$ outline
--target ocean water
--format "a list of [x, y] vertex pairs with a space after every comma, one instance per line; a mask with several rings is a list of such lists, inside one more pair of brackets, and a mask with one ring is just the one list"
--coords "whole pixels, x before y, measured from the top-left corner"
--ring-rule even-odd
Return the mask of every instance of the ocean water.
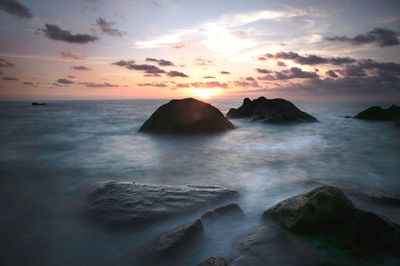
[[[207, 245], [192, 254], [184, 255], [177, 263], [183, 265], [193, 265], [210, 256], [232, 257], [232, 247], [236, 238], [260, 224], [260, 214], [271, 205], [290, 196], [307, 191], [321, 184], [334, 185], [344, 190], [359, 207], [374, 211], [400, 224], [400, 128], [386, 122], [371, 122], [343, 118], [347, 115], [353, 115], [372, 105], [388, 106], [393, 103], [381, 102], [317, 102], [293, 101], [299, 108], [315, 116], [321, 123], [290, 125], [268, 125], [243, 119], [233, 119], [236, 129], [221, 134], [188, 136], [160, 136], [138, 133], [138, 129], [154, 110], [167, 100], [133, 100], [129, 101], [50, 101], [47, 106], [31, 106], [29, 102], [0, 102], [0, 265], [141, 265], [140, 255], [154, 237], [170, 228], [200, 216], [196, 213], [152, 226], [140, 231], [110, 232], [91, 223], [84, 219], [84, 209], [87, 195], [101, 182], [112, 180], [157, 184], [184, 185], [191, 184], [224, 186], [241, 192], [238, 202], [248, 217], [246, 225], [234, 229], [223, 227], [206, 229]], [[212, 104], [225, 113], [232, 107], [239, 107], [241, 100], [210, 100]]]

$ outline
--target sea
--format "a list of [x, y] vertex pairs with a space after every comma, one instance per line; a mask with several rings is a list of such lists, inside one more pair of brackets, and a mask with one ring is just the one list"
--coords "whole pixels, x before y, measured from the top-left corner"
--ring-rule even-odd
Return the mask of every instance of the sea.
[[[296, 106], [317, 118], [320, 123], [281, 125], [271, 125], [244, 119], [230, 119], [237, 128], [220, 134], [204, 135], [154, 135], [137, 132], [141, 125], [157, 108], [169, 100], [109, 100], [105, 101], [47, 101], [47, 106], [33, 106], [27, 101], [0, 101], [0, 265], [121, 265], [142, 265], [140, 253], [155, 237], [182, 223], [195, 219], [202, 213], [192, 213], [174, 220], [155, 224], [141, 230], [109, 231], [85, 219], [85, 206], [89, 194], [102, 182], [112, 180], [164, 185], [218, 185], [238, 191], [240, 195], [237, 201], [248, 218], [246, 225], [235, 229], [224, 227], [205, 230], [207, 246], [189, 255], [182, 254], [176, 265], [194, 265], [211, 256], [222, 256], [230, 260], [234, 255], [234, 244], [238, 237], [261, 225], [261, 212], [279, 201], [322, 185], [333, 185], [343, 190], [357, 207], [372, 211], [400, 224], [400, 128], [389, 122], [373, 122], [347, 118], [372, 105], [387, 107], [400, 102], [361, 101], [292, 101]], [[242, 99], [229, 100], [207, 100], [225, 114], [230, 108], [241, 106]]]

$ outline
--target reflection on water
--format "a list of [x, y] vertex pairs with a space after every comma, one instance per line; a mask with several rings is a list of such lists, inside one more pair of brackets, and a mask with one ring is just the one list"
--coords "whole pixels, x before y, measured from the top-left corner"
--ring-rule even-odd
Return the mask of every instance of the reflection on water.
[[[0, 264], [55, 265], [109, 265], [114, 262], [123, 265], [139, 265], [137, 256], [155, 236], [176, 225], [196, 218], [201, 214], [195, 213], [178, 220], [172, 220], [149, 228], [141, 232], [110, 233], [89, 223], [82, 218], [86, 195], [101, 181], [114, 180], [161, 184], [177, 184], [222, 185], [241, 192], [239, 203], [248, 217], [244, 225], [238, 227], [206, 228], [207, 246], [201, 247], [192, 254], [182, 259], [182, 264], [187, 265], [215, 255], [231, 256], [233, 239], [259, 224], [260, 213], [275, 202], [307, 190], [319, 184], [333, 184], [349, 192], [383, 198], [400, 199], [400, 130], [389, 123], [368, 122], [342, 118], [372, 105], [368, 103], [295, 102], [298, 106], [319, 119], [320, 123], [287, 126], [267, 125], [242, 119], [232, 120], [238, 129], [221, 134], [190, 136], [163, 136], [140, 134], [137, 131], [146, 118], [164, 101], [93, 101], [65, 102], [50, 102], [48, 106], [33, 107], [27, 102], [0, 103], [0, 208], [1, 247]], [[372, 203], [360, 200], [360, 206], [373, 209], [386, 215], [395, 221], [400, 222], [398, 205], [381, 201]], [[225, 113], [230, 107], [240, 106], [240, 101], [225, 101], [212, 102]]]

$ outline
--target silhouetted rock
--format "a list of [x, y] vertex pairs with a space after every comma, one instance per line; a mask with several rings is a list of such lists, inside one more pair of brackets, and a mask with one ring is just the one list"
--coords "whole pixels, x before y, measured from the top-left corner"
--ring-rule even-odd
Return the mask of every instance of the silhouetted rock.
[[287, 199], [275, 205], [263, 213], [264, 218], [271, 218], [279, 223], [281, 227], [295, 233], [300, 233], [318, 237], [348, 251], [364, 254], [379, 254], [400, 255], [400, 231], [399, 226], [375, 214], [355, 208], [349, 199], [339, 189], [328, 186], [323, 186], [315, 189], [307, 193]]
[[356, 209], [350, 200], [345, 195], [345, 194], [335, 187], [326, 186], [315, 189], [307, 193], [287, 199], [275, 205], [263, 213], [263, 217], [270, 217], [278, 221], [281, 226], [293, 232], [308, 232], [323, 231], [329, 228], [334, 227], [346, 220], [353, 215]]
[[244, 99], [242, 106], [236, 109], [232, 107], [227, 114], [227, 116], [233, 118], [250, 117], [254, 120], [261, 120], [268, 123], [289, 123], [312, 122], [317, 122], [318, 120], [314, 117], [298, 109], [295, 105], [288, 101], [283, 99], [266, 99], [264, 96], [259, 98], [252, 101], [248, 98]]
[[383, 109], [379, 106], [374, 106], [367, 109], [357, 114], [354, 118], [366, 120], [385, 121], [390, 121], [394, 120], [399, 117], [400, 117], [400, 107], [395, 105], [393, 105], [387, 109]]
[[33, 101], [32, 106], [44, 106], [48, 104], [44, 103], [40, 103], [34, 102]]
[[227, 262], [221, 257], [211, 257], [197, 265], [198, 266], [228, 266]]
[[128, 226], [141, 226], [173, 217], [212, 206], [226, 200], [235, 198], [238, 194], [237, 192], [226, 188], [214, 186], [164, 186], [158, 185], [140, 184], [129, 182], [115, 182], [111, 181], [104, 184], [95, 190], [88, 199], [87, 212], [90, 218], [95, 222], [108, 225], [117, 228]]
[[346, 116], [343, 118], [354, 118], [351, 116]]
[[143, 132], [164, 133], [210, 133], [223, 131], [234, 128], [233, 124], [226, 118], [223, 115], [218, 109], [211, 105], [201, 101], [191, 98], [185, 98], [187, 99], [175, 100], [171, 100], [170, 102], [159, 107], [142, 126], [139, 131]]
[[188, 248], [192, 245], [196, 244], [203, 236], [204, 231], [203, 228], [202, 223], [198, 218], [196, 221], [182, 225], [174, 229], [159, 237], [155, 242], [152, 251], [152, 255], [155, 257], [171, 256], [175, 254], [179, 251]]
[[201, 217], [202, 220], [206, 220], [210, 221], [217, 220], [223, 218], [233, 218], [235, 219], [240, 218], [244, 218], [244, 214], [241, 208], [236, 204], [231, 204], [217, 208], [212, 211], [209, 211], [203, 214]]

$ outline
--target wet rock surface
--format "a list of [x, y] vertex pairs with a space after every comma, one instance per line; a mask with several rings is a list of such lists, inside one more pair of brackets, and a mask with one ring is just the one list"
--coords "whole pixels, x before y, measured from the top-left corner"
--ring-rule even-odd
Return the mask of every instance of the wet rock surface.
[[198, 264], [197, 266], [228, 266], [227, 262], [223, 259], [225, 258], [217, 257], [211, 257], [206, 260]]
[[400, 107], [395, 105], [393, 105], [388, 108], [384, 109], [379, 106], [374, 106], [367, 109], [357, 114], [354, 118], [365, 120], [384, 121], [392, 121], [396, 119], [400, 118]]
[[141, 132], [164, 133], [213, 133], [233, 129], [234, 126], [218, 109], [211, 105], [201, 101], [191, 98], [185, 98], [187, 99], [175, 100], [171, 100], [170, 102], [159, 107], [142, 126], [139, 131]]
[[242, 105], [238, 109], [231, 108], [227, 114], [227, 117], [234, 118], [250, 117], [254, 120], [258, 120], [269, 123], [290, 123], [313, 122], [319, 121], [314, 117], [304, 112], [299, 109], [292, 103], [286, 100], [277, 98], [278, 99], [268, 99], [264, 97], [260, 97], [260, 98], [252, 100], [245, 98]]
[[226, 200], [238, 197], [238, 192], [225, 188], [216, 186], [166, 186], [159, 185], [141, 184], [130, 182], [117, 182], [111, 181], [103, 184], [99, 187], [89, 196], [87, 206], [87, 213], [89, 218], [95, 222], [117, 228], [129, 226], [129, 227], [142, 226], [150, 224], [165, 219], [174, 217], [215, 205]]
[[209, 221], [216, 221], [222, 219], [243, 219], [245, 216], [241, 208], [236, 204], [230, 204], [215, 209], [212, 211], [205, 212], [201, 217], [202, 220]]

